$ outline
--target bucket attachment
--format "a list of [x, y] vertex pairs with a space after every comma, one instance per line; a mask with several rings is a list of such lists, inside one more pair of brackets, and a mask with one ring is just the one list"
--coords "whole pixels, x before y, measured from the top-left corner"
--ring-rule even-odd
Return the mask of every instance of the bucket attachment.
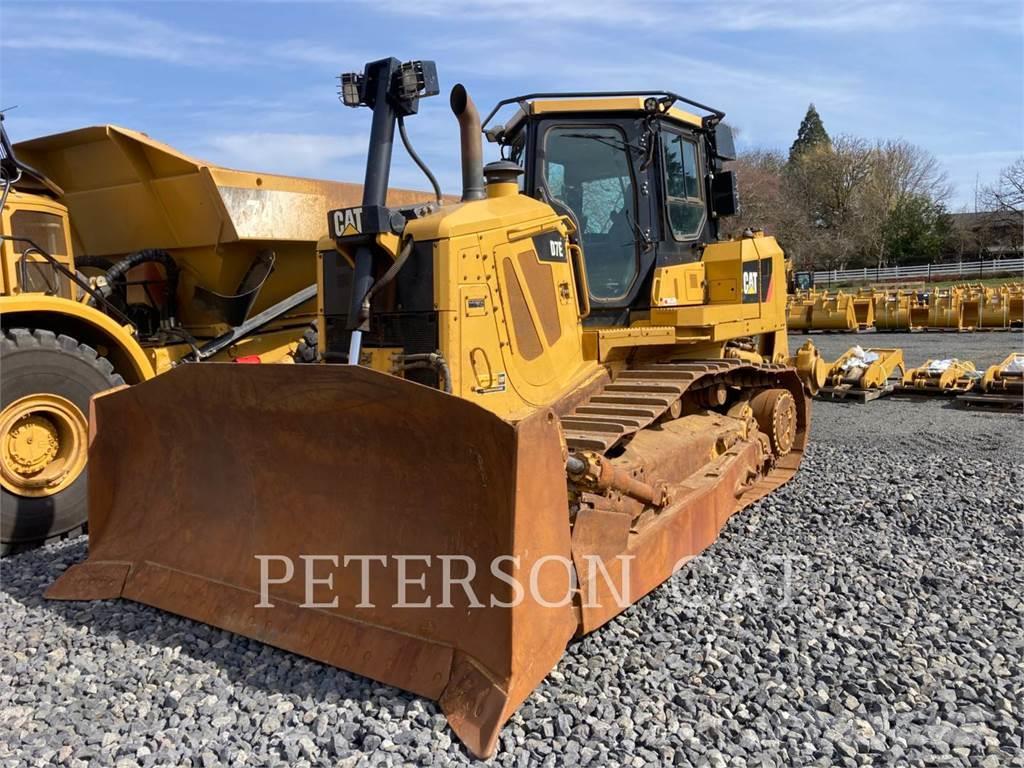
[[840, 290], [834, 294], [822, 293], [816, 300], [813, 307], [810, 322], [810, 330], [821, 331], [854, 331], [858, 329], [858, 323], [854, 307], [853, 296]]

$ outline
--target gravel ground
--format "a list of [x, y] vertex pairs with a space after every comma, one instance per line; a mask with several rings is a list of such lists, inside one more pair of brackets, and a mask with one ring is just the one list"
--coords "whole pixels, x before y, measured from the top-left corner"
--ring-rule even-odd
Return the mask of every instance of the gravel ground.
[[[1024, 417], [959, 410], [942, 401], [881, 400], [866, 405], [816, 404], [812, 447], [795, 481], [733, 519], [717, 544], [663, 587], [599, 631], [573, 644], [558, 666], [505, 727], [495, 765], [867, 765], [874, 764], [1023, 766], [1024, 614]], [[4, 560], [0, 593], [0, 764], [5, 765], [310, 765], [446, 764], [471, 762], [433, 703], [317, 663], [132, 603], [44, 603], [39, 594], [66, 566], [86, 556], [81, 538]], [[1010, 350], [1010, 334], [894, 335], [913, 363], [933, 353], [965, 357], [968, 344], [980, 365]], [[849, 346], [852, 337], [814, 336], [829, 356]], [[883, 334], [858, 339], [881, 346]]]

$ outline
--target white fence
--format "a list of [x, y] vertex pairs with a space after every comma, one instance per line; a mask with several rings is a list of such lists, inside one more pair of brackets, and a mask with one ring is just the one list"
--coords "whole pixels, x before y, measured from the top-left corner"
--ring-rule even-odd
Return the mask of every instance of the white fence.
[[867, 267], [858, 269], [818, 271], [814, 272], [814, 284], [819, 287], [838, 283], [905, 280], [912, 281], [952, 280], [961, 279], [967, 281], [1003, 275], [1009, 275], [1019, 278], [1024, 277], [1024, 258], [1007, 258], [1007, 259], [900, 266], [880, 268]]

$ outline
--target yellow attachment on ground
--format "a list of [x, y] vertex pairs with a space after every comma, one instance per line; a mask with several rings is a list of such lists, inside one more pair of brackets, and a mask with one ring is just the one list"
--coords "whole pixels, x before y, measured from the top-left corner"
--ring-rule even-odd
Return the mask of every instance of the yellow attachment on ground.
[[898, 370], [901, 378], [904, 368], [903, 350], [898, 348], [874, 348], [864, 349], [859, 346], [853, 346], [842, 355], [831, 365], [826, 378], [827, 386], [853, 388], [863, 390], [884, 388]]
[[911, 297], [903, 292], [895, 291], [881, 294], [875, 297], [874, 305], [875, 326], [877, 330], [896, 331], [905, 331], [911, 329]]
[[969, 391], [974, 387], [981, 375], [972, 362], [953, 359], [927, 360], [922, 366], [907, 370], [904, 375], [901, 388], [906, 391], [926, 393], [952, 393]]
[[807, 331], [811, 329], [811, 317], [815, 302], [820, 292], [811, 289], [806, 291], [798, 291], [788, 297], [787, 312], [787, 326], [790, 331]]
[[978, 388], [986, 393], [1009, 393], [1024, 394], [1024, 353], [1015, 352], [1010, 354], [1001, 362], [986, 369]]
[[874, 297], [870, 295], [858, 295], [851, 298], [858, 330], [866, 330], [873, 327], [875, 322], [874, 309]]
[[983, 327], [982, 322], [983, 308], [989, 292], [984, 286], [963, 286], [961, 301], [962, 310], [961, 315], [962, 324], [964, 329], [974, 330]]
[[927, 327], [932, 328], [940, 328], [961, 330], [964, 328], [962, 299], [964, 290], [957, 288], [934, 289], [929, 296], [928, 306]]
[[1002, 293], [1007, 303], [1007, 311], [1008, 321], [1011, 327], [1021, 327], [1024, 323], [1024, 283], [1019, 283], [1010, 284], [1003, 286]]
[[1005, 328], [1019, 326], [1024, 322], [1024, 284], [1018, 283], [1010, 283], [995, 287], [978, 287], [974, 290], [980, 303], [978, 322], [978, 327], [987, 328]]
[[1016, 352], [1010, 354], [1001, 362], [988, 368], [981, 376], [973, 390], [958, 396], [957, 401], [962, 405], [1012, 410], [1019, 414], [1024, 406], [1024, 353]]
[[858, 324], [852, 296], [840, 290], [833, 294], [824, 293], [816, 299], [812, 311], [810, 325], [812, 330], [849, 331], [857, 330]]

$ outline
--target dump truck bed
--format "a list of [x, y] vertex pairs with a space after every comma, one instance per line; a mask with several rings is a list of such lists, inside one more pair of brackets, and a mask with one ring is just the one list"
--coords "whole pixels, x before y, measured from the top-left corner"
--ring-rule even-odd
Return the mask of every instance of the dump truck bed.
[[[18, 156], [53, 180], [65, 191], [61, 201], [69, 208], [77, 252], [98, 256], [113, 256], [148, 248], [177, 249], [205, 247], [248, 240], [298, 241], [315, 242], [327, 232], [327, 211], [360, 202], [363, 185], [228, 169], [187, 155], [138, 131], [110, 125], [88, 127], [20, 142], [14, 146]], [[388, 194], [388, 204], [401, 205], [430, 199], [428, 193], [393, 188]]]

